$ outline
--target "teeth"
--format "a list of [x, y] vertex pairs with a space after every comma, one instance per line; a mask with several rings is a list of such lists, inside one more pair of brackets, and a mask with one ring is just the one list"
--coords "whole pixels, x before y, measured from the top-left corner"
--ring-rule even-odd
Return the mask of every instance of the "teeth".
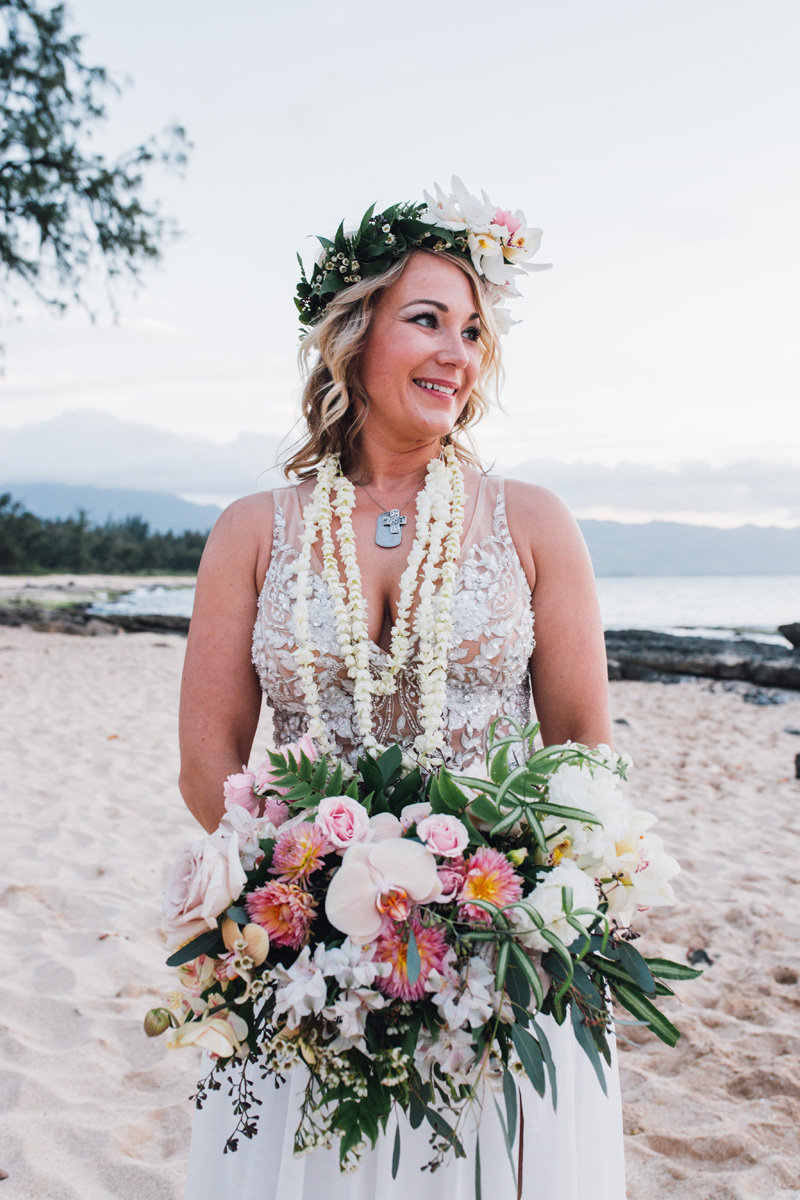
[[457, 391], [457, 387], [450, 387], [442, 385], [437, 385], [419, 380], [415, 380], [418, 386], [431, 390], [435, 390], [448, 395], [453, 395]]

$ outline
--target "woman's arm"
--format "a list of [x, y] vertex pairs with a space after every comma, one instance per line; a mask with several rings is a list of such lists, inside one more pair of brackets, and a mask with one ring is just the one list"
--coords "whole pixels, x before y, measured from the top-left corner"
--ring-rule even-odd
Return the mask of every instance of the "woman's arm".
[[262, 493], [235, 502], [220, 517], [209, 536], [200, 565], [183, 673], [180, 710], [181, 792], [189, 810], [209, 832], [216, 828], [224, 811], [223, 783], [228, 774], [238, 772], [248, 760], [260, 713], [261, 691], [251, 660], [251, 640], [260, 586], [268, 565], [272, 538], [272, 494]]
[[545, 745], [561, 743], [569, 739], [591, 746], [612, 743], [605, 644], [592, 567], [586, 545], [574, 519], [559, 498], [546, 489], [516, 481], [506, 481], [508, 525], [533, 591], [536, 645], [530, 662], [534, 704]]

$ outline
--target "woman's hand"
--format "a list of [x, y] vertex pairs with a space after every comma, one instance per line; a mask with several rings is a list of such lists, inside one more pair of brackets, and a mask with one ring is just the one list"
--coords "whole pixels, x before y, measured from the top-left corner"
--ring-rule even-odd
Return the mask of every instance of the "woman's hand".
[[505, 485], [509, 528], [533, 592], [536, 646], [530, 662], [534, 704], [545, 746], [571, 740], [591, 746], [611, 743], [607, 667], [603, 629], [590, 557], [578, 525], [560, 499], [545, 488], [510, 480]]
[[180, 711], [181, 792], [190, 811], [209, 832], [216, 828], [224, 811], [223, 784], [228, 774], [238, 772], [248, 761], [261, 707], [261, 689], [251, 661], [251, 641], [259, 591], [267, 568], [272, 538], [273, 503], [271, 493], [262, 493], [236, 501], [220, 516], [209, 537], [199, 569], [183, 674]]

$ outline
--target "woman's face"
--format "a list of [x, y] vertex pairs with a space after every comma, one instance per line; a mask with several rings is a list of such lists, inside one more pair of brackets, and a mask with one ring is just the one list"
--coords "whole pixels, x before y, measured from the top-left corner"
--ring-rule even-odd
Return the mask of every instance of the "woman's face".
[[389, 445], [405, 447], [444, 437], [452, 430], [477, 381], [483, 353], [478, 316], [470, 279], [455, 264], [426, 253], [413, 253], [401, 277], [381, 295], [377, 303], [359, 364], [360, 379], [369, 399], [369, 411], [361, 430]]

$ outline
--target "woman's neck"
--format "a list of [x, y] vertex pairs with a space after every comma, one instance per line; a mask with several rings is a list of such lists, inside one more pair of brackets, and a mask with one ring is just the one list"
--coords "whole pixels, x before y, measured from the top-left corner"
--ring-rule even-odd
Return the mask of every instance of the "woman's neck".
[[362, 434], [357, 445], [354, 463], [349, 474], [354, 483], [367, 485], [376, 490], [391, 493], [424, 481], [429, 463], [440, 455], [442, 448], [440, 439], [436, 438], [407, 448], [387, 445], [380, 439]]

